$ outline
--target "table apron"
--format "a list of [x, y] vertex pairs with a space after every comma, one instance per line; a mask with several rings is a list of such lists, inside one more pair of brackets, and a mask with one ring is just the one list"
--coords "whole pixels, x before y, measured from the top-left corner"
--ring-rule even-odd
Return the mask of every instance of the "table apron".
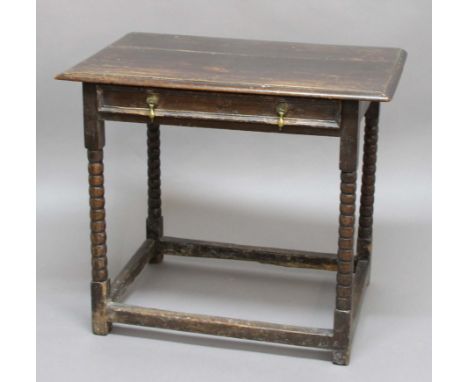
[[[298, 97], [285, 97], [263, 96], [244, 94], [216, 93], [166, 89], [160, 89], [117, 86], [106, 86], [98, 85], [97, 90], [97, 110], [101, 119], [116, 121], [144, 123], [151, 121], [151, 116], [159, 124], [255, 131], [294, 134], [339, 136], [341, 128], [341, 101]], [[149, 106], [148, 101], [149, 96], [156, 96], [157, 103], [153, 108]], [[281, 106], [285, 106], [284, 124], [280, 123], [280, 115], [279, 111]]]

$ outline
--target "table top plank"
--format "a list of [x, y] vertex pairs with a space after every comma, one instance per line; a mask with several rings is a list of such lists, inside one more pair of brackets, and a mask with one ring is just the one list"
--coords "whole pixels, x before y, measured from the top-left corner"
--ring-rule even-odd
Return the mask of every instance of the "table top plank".
[[225, 92], [290, 96], [301, 96], [318, 98], [381, 101], [391, 100], [399, 80], [406, 57], [406, 51], [396, 48], [387, 48], [327, 45], [218, 38], [142, 33], [130, 33], [79, 64], [57, 76], [58, 79], [93, 83]]

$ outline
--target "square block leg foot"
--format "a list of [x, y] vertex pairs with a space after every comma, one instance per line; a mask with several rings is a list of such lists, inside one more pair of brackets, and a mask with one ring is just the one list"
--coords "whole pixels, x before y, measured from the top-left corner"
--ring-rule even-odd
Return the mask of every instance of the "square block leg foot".
[[163, 260], [163, 255], [158, 255], [153, 257], [152, 257], [150, 261], [148, 262], [151, 264], [158, 264], [162, 262]]
[[346, 366], [349, 364], [350, 360], [350, 349], [346, 349], [342, 350], [334, 350], [332, 353], [332, 360], [333, 364], [339, 365]]
[[151, 218], [147, 218], [146, 223], [146, 235], [147, 239], [154, 239], [158, 244], [153, 248], [153, 252], [150, 257], [149, 264], [157, 264], [163, 262], [163, 254], [161, 251], [159, 241], [163, 233], [163, 218], [161, 215], [160, 217], [149, 219]]
[[92, 310], [92, 329], [94, 334], [101, 335], [105, 335], [109, 333], [111, 329], [111, 323], [108, 319], [106, 309], [107, 302], [110, 291], [110, 280], [108, 279], [101, 282], [91, 282]]
[[159, 252], [159, 251], [156, 247], [156, 251], [152, 254], [150, 259], [149, 262], [151, 264], [158, 264], [162, 262], [164, 257], [163, 253]]
[[97, 335], [107, 335], [112, 329], [112, 323], [108, 322], [105, 322], [93, 321], [92, 328], [94, 334]]

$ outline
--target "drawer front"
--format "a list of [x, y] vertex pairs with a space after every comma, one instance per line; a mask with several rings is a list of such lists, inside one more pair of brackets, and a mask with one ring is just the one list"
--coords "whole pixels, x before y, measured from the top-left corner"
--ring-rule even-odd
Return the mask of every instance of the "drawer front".
[[162, 123], [195, 125], [199, 122], [202, 126], [209, 122], [227, 123], [232, 125], [245, 123], [244, 130], [249, 130], [249, 124], [257, 126], [264, 125], [266, 131], [278, 131], [288, 133], [307, 133], [307, 129], [317, 128], [336, 132], [340, 128], [341, 110], [341, 105], [340, 101], [294, 97], [283, 97], [225, 93], [217, 93], [168, 89], [160, 89], [114, 86], [98, 86], [98, 110], [106, 119], [114, 119], [144, 121], [149, 121], [152, 117]]

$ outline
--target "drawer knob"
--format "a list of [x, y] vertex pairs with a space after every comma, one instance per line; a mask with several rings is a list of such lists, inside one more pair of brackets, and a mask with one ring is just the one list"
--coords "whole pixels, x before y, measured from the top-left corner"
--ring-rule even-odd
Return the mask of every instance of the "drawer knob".
[[156, 115], [155, 110], [157, 106], [159, 101], [159, 97], [153, 93], [146, 98], [146, 102], [149, 108], [149, 117], [151, 122], [153, 122]]
[[284, 124], [284, 119], [288, 110], [288, 106], [286, 102], [281, 102], [277, 105], [276, 110], [278, 117], [278, 127], [280, 131], [281, 131], [285, 123]]

